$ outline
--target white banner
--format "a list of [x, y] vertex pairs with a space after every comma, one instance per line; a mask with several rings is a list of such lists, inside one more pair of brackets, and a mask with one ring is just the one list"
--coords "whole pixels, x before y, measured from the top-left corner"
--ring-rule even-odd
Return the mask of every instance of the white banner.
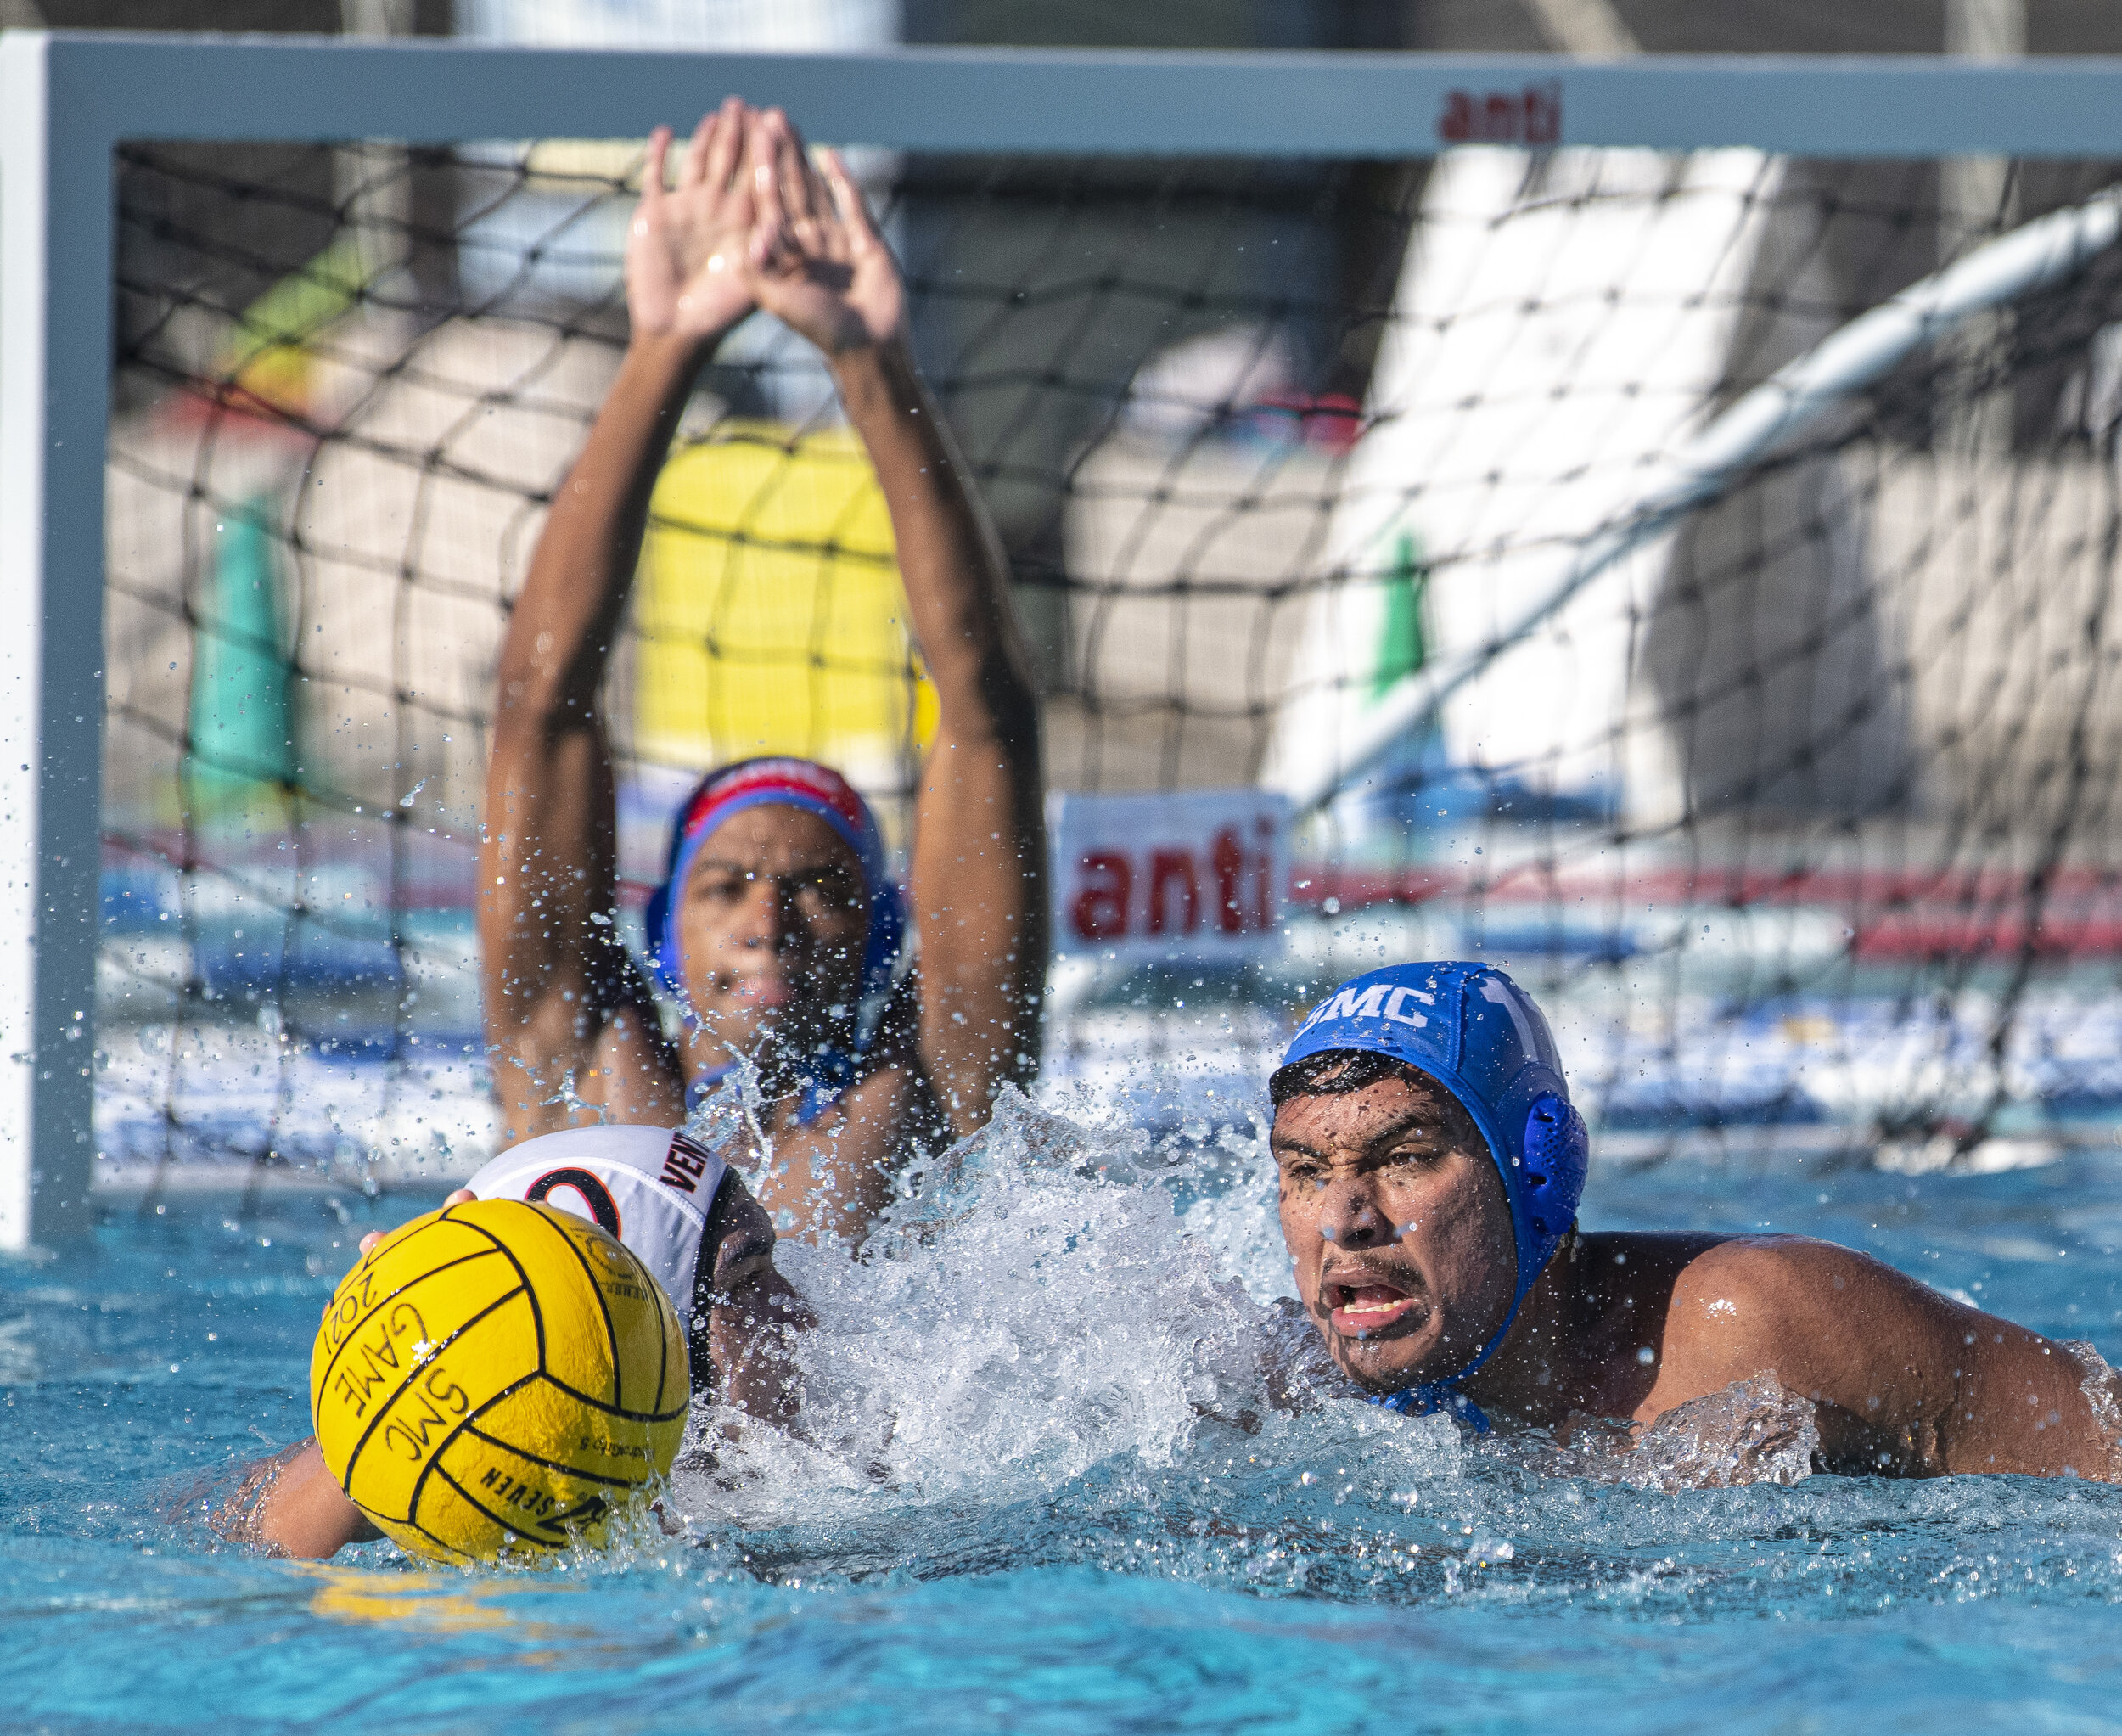
[[1245, 789], [1120, 795], [1053, 791], [1047, 799], [1053, 896], [1053, 947], [1057, 954], [1155, 959], [1238, 959], [1278, 947], [1288, 862], [1289, 803], [1278, 793]]

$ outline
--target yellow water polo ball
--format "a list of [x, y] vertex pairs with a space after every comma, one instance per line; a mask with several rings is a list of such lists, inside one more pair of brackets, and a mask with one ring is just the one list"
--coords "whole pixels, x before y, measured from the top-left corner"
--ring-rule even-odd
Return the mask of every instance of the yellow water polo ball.
[[608, 1520], [668, 1472], [681, 1441], [690, 1391], [682, 1329], [663, 1289], [630, 1250], [596, 1225], [548, 1205], [491, 1199], [452, 1205], [407, 1223], [378, 1244], [339, 1285], [312, 1351], [310, 1394], [316, 1434], [326, 1464], [343, 1490], [378, 1527], [410, 1552], [439, 1560], [519, 1559], [603, 1537]]

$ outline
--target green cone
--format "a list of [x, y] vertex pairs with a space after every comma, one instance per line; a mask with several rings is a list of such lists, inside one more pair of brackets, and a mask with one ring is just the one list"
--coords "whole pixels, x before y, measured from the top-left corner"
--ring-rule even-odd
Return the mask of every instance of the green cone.
[[1368, 694], [1373, 705], [1403, 679], [1420, 671], [1427, 663], [1427, 642], [1423, 617], [1429, 570], [1414, 537], [1404, 531], [1395, 538], [1392, 573], [1386, 587], [1385, 612]]

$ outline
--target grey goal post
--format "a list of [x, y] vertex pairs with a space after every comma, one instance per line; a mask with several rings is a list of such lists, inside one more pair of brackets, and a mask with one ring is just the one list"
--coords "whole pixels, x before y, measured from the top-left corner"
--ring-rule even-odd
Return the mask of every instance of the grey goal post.
[[729, 91], [785, 107], [814, 138], [926, 152], [1410, 158], [1467, 143], [1690, 149], [1738, 146], [1813, 157], [2122, 157], [2122, 59], [2050, 59], [1994, 64], [1923, 59], [1659, 58], [1594, 64], [1545, 57], [1341, 53], [901, 50], [867, 54], [702, 53], [496, 48], [474, 44], [10, 31], [0, 37], [0, 1250], [78, 1237], [90, 1223], [103, 689], [104, 492], [112, 310], [114, 149], [121, 141], [390, 139], [422, 143], [560, 137], [639, 138], [659, 121], [682, 126]]

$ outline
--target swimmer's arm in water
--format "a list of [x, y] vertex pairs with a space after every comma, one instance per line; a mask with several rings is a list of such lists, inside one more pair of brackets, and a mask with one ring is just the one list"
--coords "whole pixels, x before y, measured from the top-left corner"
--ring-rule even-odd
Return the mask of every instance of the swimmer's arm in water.
[[954, 1136], [984, 1126], [1000, 1083], [1027, 1081], [1038, 1067], [1038, 1008], [1047, 965], [1041, 755], [1036, 699], [1008, 596], [1006, 561], [962, 454], [912, 357], [901, 274], [840, 158], [825, 151], [814, 168], [796, 132], [779, 110], [766, 110], [752, 129], [760, 228], [751, 252], [760, 303], [824, 352], [850, 422], [865, 443], [889, 508], [913, 629], [940, 704], [937, 734], [923, 772], [911, 867], [909, 902], [921, 934], [916, 1043], [918, 1062]]
[[312, 1436], [251, 1467], [235, 1497], [214, 1524], [226, 1537], [298, 1559], [325, 1559], [348, 1544], [375, 1540], [382, 1535], [339, 1486], [324, 1464], [317, 1441]]
[[652, 490], [699, 367], [754, 304], [742, 267], [754, 205], [740, 174], [747, 112], [733, 99], [702, 122], [685, 149], [675, 190], [663, 190], [668, 131], [655, 133], [626, 252], [631, 342], [581, 452], [556, 493], [502, 644], [480, 870], [479, 920], [486, 1031], [507, 1143], [593, 1119], [562, 1099], [570, 1074], [576, 1097], [625, 1121], [672, 1123], [685, 1113], [679, 1063], [663, 1039], [651, 992], [615, 935], [615, 784], [599, 699], [610, 650], [636, 571]]
[[1786, 1389], [1814, 1401], [1823, 1458], [1832, 1469], [1922, 1475], [2009, 1472], [2112, 1480], [2108, 1443], [2080, 1386], [2085, 1373], [2056, 1342], [1942, 1295], [1916, 1280], [1855, 1251], [1799, 1237], [1759, 1237], [1723, 1241], [1688, 1262], [1671, 1289], [1654, 1382], [1635, 1415], [1646, 1423], [1670, 1407], [1771, 1369]]

